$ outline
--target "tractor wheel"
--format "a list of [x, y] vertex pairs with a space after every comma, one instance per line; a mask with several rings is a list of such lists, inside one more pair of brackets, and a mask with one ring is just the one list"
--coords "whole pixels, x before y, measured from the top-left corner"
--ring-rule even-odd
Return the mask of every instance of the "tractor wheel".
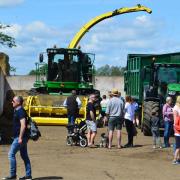
[[83, 137], [84, 138], [80, 139], [79, 143], [81, 147], [86, 147], [88, 143], [87, 140], [87, 138]]
[[151, 101], [147, 101], [145, 102], [144, 103], [144, 110], [143, 114], [144, 118], [143, 123], [143, 128], [142, 126], [143, 130], [143, 134], [146, 136], [150, 136], [151, 135], [151, 131], [150, 122], [152, 115], [152, 111], [156, 111], [159, 116], [159, 103], [157, 102]]

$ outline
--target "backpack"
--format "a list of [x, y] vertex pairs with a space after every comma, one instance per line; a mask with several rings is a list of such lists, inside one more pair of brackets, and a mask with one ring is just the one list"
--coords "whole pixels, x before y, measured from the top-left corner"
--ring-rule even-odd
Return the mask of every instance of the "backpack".
[[38, 137], [41, 137], [41, 134], [35, 121], [32, 120], [32, 118], [27, 116], [27, 130], [28, 138], [34, 141], [36, 141], [40, 138]]

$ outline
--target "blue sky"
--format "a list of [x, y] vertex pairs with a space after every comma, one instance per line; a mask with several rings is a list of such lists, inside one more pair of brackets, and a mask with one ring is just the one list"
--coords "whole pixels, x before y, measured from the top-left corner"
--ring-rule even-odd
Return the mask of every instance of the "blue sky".
[[180, 0], [167, 1], [169, 0], [159, 0], [155, 1], [151, 0], [50, 0], [0, 0], [0, 22], [4, 24], [10, 24], [11, 28], [5, 30], [6, 33], [14, 37], [16, 40], [17, 47], [10, 49], [6, 47], [0, 46], [0, 51], [8, 54], [10, 58], [10, 62], [11, 66], [16, 67], [16, 74], [22, 75], [27, 74], [30, 70], [35, 68], [35, 64], [38, 60], [39, 53], [44, 52], [46, 48], [51, 47], [55, 44], [59, 47], [67, 47], [73, 37], [83, 25], [93, 18], [103, 13], [115, 10], [115, 9], [123, 7], [131, 7], [140, 4], [144, 5], [152, 9], [153, 13], [149, 15], [145, 12], [139, 12], [120, 15], [104, 21], [95, 26], [84, 36], [80, 42], [83, 51], [97, 54], [96, 55], [95, 65], [97, 68], [106, 64], [118, 66], [125, 66], [126, 62], [127, 54], [132, 53], [163, 53], [176, 52], [180, 51], [180, 30], [179, 21], [180, 13], [179, 9], [180, 5]]

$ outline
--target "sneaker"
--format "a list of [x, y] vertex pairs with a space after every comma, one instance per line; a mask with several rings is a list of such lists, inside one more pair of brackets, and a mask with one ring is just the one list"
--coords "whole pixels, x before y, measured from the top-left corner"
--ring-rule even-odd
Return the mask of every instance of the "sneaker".
[[180, 162], [177, 160], [173, 160], [172, 164], [175, 165], [180, 165]]
[[16, 177], [18, 176], [10, 176], [2, 178], [2, 180], [16, 180]]
[[129, 148], [133, 147], [133, 144], [127, 144], [123, 146], [125, 147], [123, 148]]
[[164, 148], [168, 148], [169, 146], [164, 144], [162, 147]]
[[153, 149], [156, 149], [156, 147], [157, 146], [153, 145]]
[[32, 177], [30, 176], [26, 176], [19, 178], [19, 180], [32, 180]]

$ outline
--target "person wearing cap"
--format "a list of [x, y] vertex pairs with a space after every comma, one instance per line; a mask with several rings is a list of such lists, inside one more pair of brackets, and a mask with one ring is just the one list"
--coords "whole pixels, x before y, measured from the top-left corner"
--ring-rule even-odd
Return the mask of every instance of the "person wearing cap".
[[171, 97], [167, 97], [166, 99], [166, 103], [165, 105], [164, 103], [163, 110], [162, 114], [163, 112], [164, 128], [164, 145], [163, 147], [165, 148], [170, 147], [169, 138], [173, 129], [173, 112], [172, 99]]
[[111, 93], [112, 97], [109, 101], [107, 105], [106, 112], [106, 117], [108, 120], [108, 125], [109, 137], [109, 141], [108, 148], [110, 149], [112, 146], [113, 134], [115, 127], [117, 131], [117, 138], [118, 142], [117, 144], [118, 148], [121, 148], [121, 132], [123, 120], [122, 115], [123, 117], [123, 103], [121, 99], [119, 97], [119, 93], [117, 89], [112, 89]]
[[22, 108], [23, 102], [23, 98], [20, 96], [15, 96], [12, 101], [13, 109], [14, 107], [13, 122], [13, 136], [14, 138], [9, 151], [8, 156], [10, 163], [10, 176], [2, 178], [4, 180], [15, 180], [17, 177], [16, 171], [17, 167], [16, 162], [16, 155], [19, 150], [20, 152], [21, 158], [23, 159], [25, 166], [26, 175], [23, 177], [19, 178], [19, 180], [30, 180], [32, 179], [31, 172], [31, 164], [28, 156], [27, 145], [28, 140], [27, 123], [26, 117], [27, 117], [26, 113], [23, 107]]

